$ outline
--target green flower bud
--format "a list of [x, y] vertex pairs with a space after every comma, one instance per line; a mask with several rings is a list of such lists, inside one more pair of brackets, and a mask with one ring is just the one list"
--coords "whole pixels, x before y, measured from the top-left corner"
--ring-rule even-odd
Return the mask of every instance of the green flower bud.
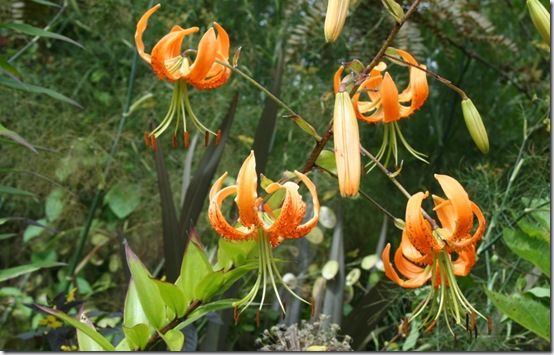
[[527, 5], [531, 19], [535, 27], [546, 43], [550, 46], [550, 15], [547, 9], [543, 6], [539, 0], [527, 0]]
[[486, 130], [484, 124], [480, 115], [478, 111], [472, 101], [468, 98], [462, 100], [462, 110], [464, 119], [469, 132], [473, 140], [478, 148], [483, 154], [487, 154], [489, 150], [489, 142]]

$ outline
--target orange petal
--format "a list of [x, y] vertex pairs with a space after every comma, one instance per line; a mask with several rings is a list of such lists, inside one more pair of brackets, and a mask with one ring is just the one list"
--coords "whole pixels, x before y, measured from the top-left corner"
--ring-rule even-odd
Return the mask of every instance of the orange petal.
[[207, 75], [215, 61], [217, 53], [218, 45], [214, 29], [210, 28], [203, 36], [199, 42], [197, 54], [188, 74], [184, 79], [188, 81], [192, 84], [195, 82], [201, 82]]
[[320, 205], [317, 194], [316, 188], [312, 181], [304, 174], [299, 172], [295, 170], [294, 172], [300, 179], [305, 185], [308, 189], [311, 195], [312, 199], [312, 208], [313, 214], [311, 218], [307, 221], [296, 228], [289, 236], [291, 238], [297, 238], [305, 236], [308, 233], [317, 225], [319, 218]]
[[344, 70], [344, 66], [341, 65], [334, 75], [333, 85], [335, 94], [338, 93], [339, 87], [340, 87], [341, 77]]
[[485, 231], [486, 225], [486, 221], [479, 207], [475, 203], [471, 202], [472, 212], [477, 216], [478, 222], [478, 226], [475, 232], [471, 237], [463, 239], [464, 240], [448, 242], [448, 246], [453, 250], [459, 252], [471, 245], [475, 245], [482, 237]]
[[255, 168], [256, 164], [254, 153], [252, 150], [250, 154], [245, 160], [239, 172], [236, 180], [237, 186], [237, 195], [235, 199], [238, 209], [240, 221], [242, 224], [248, 227], [253, 226], [259, 226], [263, 224], [257, 213], [257, 206], [256, 202], [257, 198], [257, 176]]
[[264, 228], [265, 232], [269, 235], [269, 240], [274, 247], [281, 243], [282, 240], [290, 236], [294, 230], [298, 227], [304, 216], [306, 211], [306, 207], [298, 191], [299, 186], [292, 182], [286, 182], [285, 184], [273, 183], [266, 188], [267, 193], [272, 193], [280, 189], [284, 188], [286, 192], [283, 204], [282, 204], [280, 213], [276, 220], [269, 226]]
[[403, 253], [404, 249], [403, 245], [407, 239], [403, 237], [400, 245], [397, 249], [394, 256], [394, 261], [397, 269], [404, 277], [409, 278], [413, 278], [423, 271], [423, 268], [419, 266], [407, 259]]
[[382, 105], [384, 112], [384, 122], [390, 122], [398, 120], [400, 117], [400, 105], [398, 99], [398, 90], [395, 83], [387, 71], [384, 76], [380, 92], [381, 96]]
[[431, 224], [425, 219], [422, 213], [421, 208], [422, 201], [428, 196], [428, 193], [418, 192], [410, 197], [407, 204], [405, 219], [405, 230], [410, 241], [417, 250], [422, 254], [431, 254], [432, 252], [441, 250], [443, 246], [433, 237]]
[[152, 51], [151, 64], [154, 71], [158, 76], [162, 80], [166, 79], [175, 80], [179, 79], [181, 75], [177, 67], [173, 70], [170, 69], [166, 63], [169, 60], [177, 58], [181, 56], [181, 47], [184, 37], [190, 34], [198, 31], [198, 27], [193, 27], [185, 29], [178, 26], [174, 26], [170, 33], [166, 34], [154, 47]]
[[[379, 73], [377, 76], [371, 76], [361, 84], [359, 90], [353, 97], [353, 106], [357, 118], [368, 123], [375, 123], [383, 120], [382, 110], [379, 110], [379, 104], [380, 97], [378, 93], [374, 92], [382, 83], [382, 77]], [[360, 102], [359, 99], [360, 95], [364, 92], [369, 96], [371, 102]], [[364, 115], [371, 110], [373, 112], [368, 115]], [[371, 109], [367, 109], [366, 107], [371, 107]]]
[[401, 243], [398, 249], [405, 258], [412, 262], [416, 264], [424, 264], [428, 265], [432, 263], [432, 254], [421, 254], [412, 244], [409, 239], [406, 231], [403, 231], [402, 236]]
[[460, 276], [467, 276], [470, 272], [476, 261], [475, 252], [475, 247], [470, 248], [470, 249], [462, 251], [458, 253], [458, 258], [452, 262], [453, 271], [455, 275]]
[[[451, 209], [446, 210], [451, 213], [442, 213], [442, 219], [451, 219], [448, 223], [452, 229], [451, 231], [452, 235], [444, 238], [448, 240], [454, 239], [455, 240], [468, 234], [473, 226], [473, 216], [471, 202], [467, 194], [467, 193], [459, 182], [450, 176], [435, 174], [435, 177], [439, 183], [449, 201], [450, 201]], [[441, 216], [438, 211], [442, 208], [436, 208], [440, 219]]]
[[422, 286], [429, 280], [431, 276], [431, 272], [430, 268], [426, 267], [423, 271], [412, 278], [407, 280], [403, 280], [400, 278], [390, 262], [390, 250], [391, 246], [388, 242], [383, 251], [382, 256], [382, 260], [384, 265], [385, 275], [391, 280], [400, 286], [406, 288], [417, 288]]
[[232, 226], [226, 220], [221, 211], [221, 206], [224, 200], [232, 194], [236, 193], [237, 189], [235, 185], [221, 189], [223, 182], [227, 175], [227, 173], [225, 173], [215, 182], [210, 191], [209, 195], [210, 203], [208, 211], [208, 216], [210, 223], [216, 232], [222, 237], [233, 240], [244, 240], [250, 238], [255, 235], [256, 229], [253, 227], [243, 231]]
[[139, 56], [145, 61], [150, 64], [151, 58], [150, 54], [144, 52], [145, 47], [142, 38], [142, 36], [148, 25], [148, 21], [152, 14], [158, 10], [162, 5], [158, 4], [145, 12], [138, 22], [136, 27], [135, 36], [135, 42]]
[[[427, 79], [427, 75], [425, 71], [418, 69], [414, 67], [410, 67], [410, 81], [407, 90], [411, 91], [411, 103], [410, 108], [414, 111], [421, 107], [428, 97], [429, 91]], [[426, 65], [419, 65], [412, 55], [405, 51], [397, 49], [397, 53], [407, 62], [420, 67], [426, 70]]]

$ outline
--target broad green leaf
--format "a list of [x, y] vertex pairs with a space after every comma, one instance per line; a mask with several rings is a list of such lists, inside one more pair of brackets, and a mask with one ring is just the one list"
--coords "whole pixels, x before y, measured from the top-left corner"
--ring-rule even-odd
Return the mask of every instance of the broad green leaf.
[[141, 194], [141, 190], [139, 186], [132, 184], [126, 184], [120, 183], [113, 186], [104, 197], [104, 204], [107, 204], [118, 218], [123, 219], [130, 215], [138, 206], [140, 204]]
[[138, 349], [142, 350], [147, 345], [150, 335], [149, 327], [143, 323], [132, 326], [133, 327], [123, 326], [122, 329], [126, 337], [128, 347], [132, 349]]
[[128, 342], [127, 338], [125, 338], [121, 340], [119, 344], [115, 347], [115, 351], [131, 351], [131, 349], [128, 343]]
[[6, 72], [15, 76], [19, 76], [21, 75], [14, 66], [11, 65], [6, 59], [1, 56], [0, 57], [0, 69], [4, 70]]
[[228, 308], [232, 308], [234, 303], [239, 299], [223, 299], [206, 304], [199, 307], [188, 316], [186, 320], [178, 324], [174, 329], [180, 330], [191, 324], [204, 316], [209, 313]]
[[27, 148], [35, 153], [38, 153], [34, 147], [33, 145], [32, 145], [17, 133], [13, 131], [8, 129], [0, 123], [0, 136], [3, 136], [10, 139], [19, 144]]
[[190, 242], [185, 253], [181, 266], [180, 274], [175, 284], [181, 289], [186, 299], [191, 300], [196, 298], [198, 293], [197, 287], [199, 283], [205, 276], [213, 271], [212, 267], [204, 251], [194, 242]]
[[35, 222], [37, 223], [28, 225], [24, 232], [23, 237], [23, 241], [26, 242], [39, 236], [42, 234], [47, 226], [47, 222], [46, 219], [41, 219]]
[[199, 299], [205, 301], [217, 294], [222, 293], [227, 290], [230, 286], [241, 278], [248, 271], [258, 268], [258, 261], [249, 263], [228, 271], [218, 271], [209, 273], [200, 281], [195, 289], [195, 299]]
[[549, 307], [537, 301], [530, 297], [518, 294], [506, 295], [492, 291], [486, 290], [488, 297], [499, 310], [511, 319], [545, 339], [550, 341], [550, 311]]
[[57, 188], [52, 191], [46, 198], [45, 210], [46, 216], [48, 221], [52, 222], [56, 220], [60, 216], [63, 211], [64, 207], [64, 199], [65, 193], [63, 189]]
[[184, 334], [179, 330], [175, 329], [171, 329], [164, 334], [159, 333], [160, 335], [167, 345], [169, 350], [172, 351], [180, 351], [182, 350], [185, 339]]
[[420, 335], [419, 330], [421, 324], [420, 323], [416, 318], [411, 324], [410, 328], [410, 332], [403, 344], [402, 347], [402, 351], [408, 351], [414, 348]]
[[549, 298], [550, 296], [550, 288], [548, 287], [534, 287], [534, 288], [527, 290], [526, 293], [529, 293], [533, 295], [538, 298]]
[[245, 262], [256, 245], [256, 241], [239, 241], [241, 242], [227, 240], [222, 238], [220, 238], [218, 242], [217, 261], [218, 266], [226, 271], [235, 266], [241, 265]]
[[[99, 343], [79, 329], [77, 329], [77, 339], [79, 347], [79, 351], [104, 351], [103, 347]], [[86, 316], [82, 311], [78, 317], [80, 322], [86, 326], [94, 330], [95, 329], [91, 321]]]
[[404, 12], [401, 6], [393, 0], [382, 0], [382, 2], [384, 6], [391, 16], [399, 23], [401, 22], [404, 16]]
[[128, 327], [132, 327], [137, 324], [142, 324], [140, 323], [149, 324], [148, 319], [145, 314], [139, 299], [137, 290], [135, 284], [134, 280], [131, 278], [126, 296], [124, 308], [124, 320], [123, 324]]
[[332, 151], [328, 150], [322, 150], [317, 158], [315, 162], [316, 165], [334, 174], [337, 174], [336, 169], [336, 164], [335, 155]]
[[26, 274], [45, 268], [48, 268], [65, 265], [65, 263], [55, 262], [47, 261], [49, 262], [40, 262], [28, 264], [0, 270], [0, 282], [2, 282]]
[[149, 272], [127, 244], [125, 244], [126, 255], [129, 268], [135, 284], [138, 298], [146, 316], [149, 321], [156, 329], [160, 329], [165, 325], [166, 317], [166, 309], [157, 286], [155, 282], [152, 278]]
[[284, 189], [279, 189], [272, 193], [271, 195], [267, 201], [265, 202], [273, 212], [277, 218], [277, 211], [279, 210], [283, 203], [284, 199], [286, 195], [286, 190]]
[[0, 24], [0, 28], [5, 28], [29, 35], [55, 39], [61, 40], [70, 43], [79, 47], [84, 48], [81, 44], [65, 36], [39, 28], [27, 24], [21, 23], [4, 23]]
[[82, 332], [93, 340], [98, 344], [106, 351], [114, 351], [115, 349], [113, 345], [105, 338], [93, 328], [92, 328], [76, 319], [60, 311], [48, 308], [40, 305], [36, 305], [36, 307], [45, 312], [52, 315], [57, 317], [63, 321], [74, 327]]
[[319, 142], [322, 138], [318, 134], [314, 127], [311, 125], [309, 123], [299, 116], [293, 116], [292, 118], [295, 123], [305, 132], [312, 136], [313, 137]]
[[71, 104], [77, 107], [82, 108], [80, 104], [73, 100], [51, 89], [46, 88], [26, 83], [16, 81], [10, 78], [0, 77], [0, 84], [13, 89], [25, 91], [40, 94], [44, 94], [49, 96], [57, 100]]
[[0, 185], [0, 194], [7, 194], [19, 196], [30, 197], [36, 197], [33, 193], [23, 190], [15, 188], [10, 186]]
[[173, 284], [158, 280], [154, 280], [158, 288], [162, 298], [167, 306], [171, 308], [176, 314], [179, 317], [183, 316], [186, 312], [186, 308], [191, 300], [186, 298], [182, 290]]
[[527, 234], [518, 229], [515, 230], [505, 229], [503, 231], [503, 238], [509, 248], [517, 255], [536, 266], [546, 275], [550, 278], [550, 243], [547, 241], [539, 237]]

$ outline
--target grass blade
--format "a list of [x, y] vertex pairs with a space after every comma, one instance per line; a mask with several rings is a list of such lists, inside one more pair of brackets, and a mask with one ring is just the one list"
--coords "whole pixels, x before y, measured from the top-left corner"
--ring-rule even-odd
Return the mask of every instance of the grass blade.
[[55, 39], [64, 41], [72, 44], [84, 49], [82, 45], [74, 40], [65, 36], [52, 32], [23, 23], [5, 23], [0, 25], [0, 28], [4, 28], [8, 29], [25, 34], [29, 35]]
[[80, 104], [72, 99], [54, 90], [26, 83], [16, 81], [12, 79], [0, 77], [0, 85], [2, 85], [16, 90], [20, 90], [40, 94], [45, 94], [57, 100], [67, 103], [71, 104], [77, 107], [82, 108]]

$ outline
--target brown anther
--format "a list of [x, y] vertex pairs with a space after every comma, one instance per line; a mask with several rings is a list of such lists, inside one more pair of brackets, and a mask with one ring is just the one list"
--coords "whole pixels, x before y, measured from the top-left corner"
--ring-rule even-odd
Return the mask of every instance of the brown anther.
[[216, 133], [215, 142], [216, 146], [217, 145], [220, 143], [221, 139], [222, 136], [221, 131], [219, 128]]
[[209, 132], [205, 132], [204, 145], [206, 147], [208, 146], [209, 142], [210, 134]]
[[427, 332], [431, 332], [435, 326], [437, 322], [436, 320], [433, 320], [429, 326], [424, 330]]
[[155, 136], [153, 135], [151, 135], [150, 138], [150, 145], [153, 151], [157, 151], [157, 141]]
[[146, 131], [144, 131], [144, 142], [147, 147], [150, 147], [150, 140], [149, 133]]
[[315, 300], [312, 296], [310, 304], [310, 316], [313, 317], [315, 312]]
[[190, 137], [189, 132], [184, 132], [183, 135], [183, 143], [186, 150], [189, 147], [190, 143]]
[[237, 307], [235, 306], [233, 309], [233, 316], [235, 323], [235, 325], [237, 325], [239, 320], [239, 312]]
[[260, 311], [258, 308], [256, 311], [256, 325], [258, 329], [260, 326]]
[[488, 335], [491, 335], [493, 330], [493, 321], [491, 317], [489, 317], [491, 316], [487, 317], [487, 323], [488, 331]]
[[402, 321], [400, 328], [400, 332], [403, 337], [407, 337], [409, 333], [409, 322], [408, 318], [404, 318]]
[[178, 146], [177, 137], [175, 133], [172, 137], [172, 146], [175, 150]]

